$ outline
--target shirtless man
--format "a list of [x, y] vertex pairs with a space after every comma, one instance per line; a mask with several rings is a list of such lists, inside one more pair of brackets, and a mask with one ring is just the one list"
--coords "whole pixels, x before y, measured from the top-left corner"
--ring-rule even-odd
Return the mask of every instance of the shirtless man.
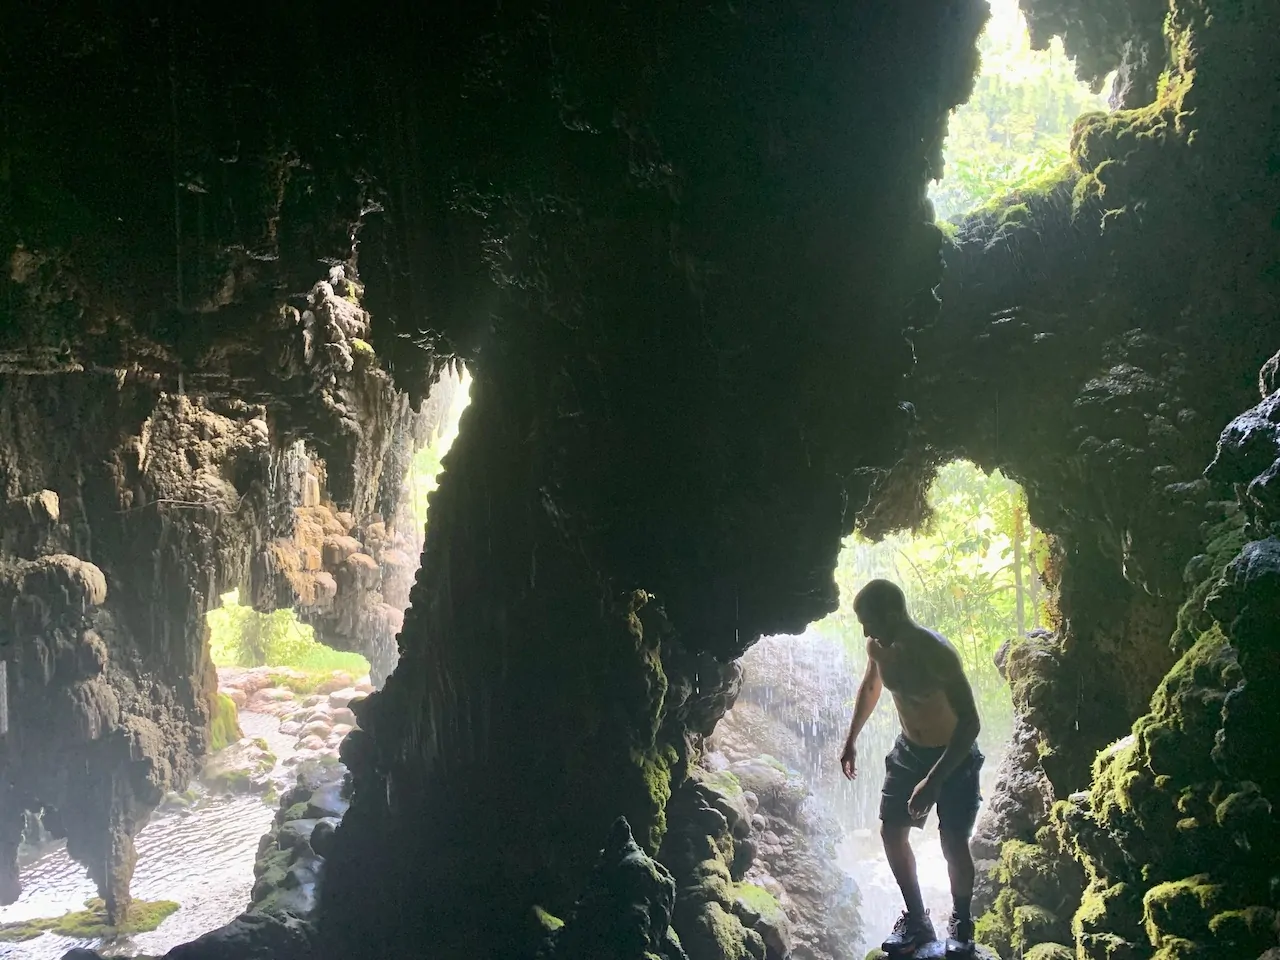
[[981, 723], [957, 652], [944, 637], [915, 623], [909, 616], [901, 589], [887, 580], [872, 580], [857, 594], [853, 605], [868, 641], [868, 664], [856, 697], [851, 727], [840, 760], [845, 777], [853, 779], [857, 772], [856, 740], [886, 687], [894, 696], [902, 731], [887, 759], [880, 809], [884, 850], [907, 907], [882, 947], [892, 957], [907, 956], [936, 937], [921, 895], [909, 833], [911, 827], [923, 827], [930, 808], [937, 805], [942, 849], [947, 863], [954, 910], [948, 926], [947, 957], [970, 957], [973, 952], [973, 923], [970, 911], [975, 869], [968, 843], [980, 803], [979, 774], [984, 759], [975, 742]]

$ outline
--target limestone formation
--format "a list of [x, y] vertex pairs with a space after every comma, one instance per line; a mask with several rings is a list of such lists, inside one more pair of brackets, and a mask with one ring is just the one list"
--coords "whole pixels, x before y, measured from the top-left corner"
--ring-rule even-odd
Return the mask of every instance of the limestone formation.
[[[799, 948], [801, 923], [783, 930], [759, 895], [727, 896], [750, 848], [690, 773], [742, 680], [733, 662], [762, 635], [795, 633], [836, 606], [832, 572], [842, 536], [917, 525], [935, 467], [961, 456], [1020, 481], [1034, 522], [1051, 536], [1052, 631], [1014, 641], [1008, 658], [1021, 754], [1003, 773], [1002, 814], [982, 840], [998, 875], [989, 916], [1024, 948], [1071, 946], [1081, 958], [1247, 956], [1272, 949], [1275, 777], [1256, 760], [1274, 725], [1275, 518], [1270, 398], [1233, 427], [1205, 479], [1221, 427], [1253, 404], [1254, 375], [1280, 343], [1276, 238], [1280, 13], [1273, 2], [1021, 0], [1037, 44], [1058, 33], [1091, 81], [1120, 69], [1119, 111], [1080, 118], [1066, 166], [946, 227], [934, 223], [925, 188], [940, 173], [947, 114], [972, 91], [982, 0], [865, 3], [375, 4], [366, 10], [276, 5], [13, 3], [0, 23], [0, 592], [9, 720], [0, 748], [0, 897], [17, 895], [13, 857], [32, 808], [88, 867], [114, 914], [127, 902], [135, 832], [167, 790], [182, 790], [209, 746], [214, 679], [204, 648], [204, 613], [232, 587], [259, 610], [294, 604], [328, 639], [372, 654], [386, 685], [351, 709], [358, 723], [342, 743], [353, 791], [340, 827], [309, 835], [328, 849], [315, 925], [260, 914], [176, 956], [521, 957], [544, 947], [554, 916], [640, 931], [629, 946], [675, 960], [661, 920], [669, 885], [652, 858], [669, 843], [689, 843], [669, 906], [689, 944], [742, 957]], [[391, 647], [417, 536], [402, 524], [398, 488], [433, 380], [459, 358], [475, 371], [472, 405], [445, 467], [399, 637]], [[1073, 860], [1088, 882], [1077, 905], [1064, 864]]]

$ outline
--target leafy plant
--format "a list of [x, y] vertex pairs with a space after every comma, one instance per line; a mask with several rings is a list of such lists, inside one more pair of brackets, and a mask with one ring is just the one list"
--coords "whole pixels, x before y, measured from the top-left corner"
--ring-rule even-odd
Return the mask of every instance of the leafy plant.
[[932, 186], [931, 195], [938, 218], [945, 220], [970, 211], [992, 199], [1016, 191], [1058, 169], [1068, 161], [1070, 137], [1075, 120], [1085, 113], [1108, 109], [1105, 95], [1091, 93], [1087, 84], [1076, 80], [1073, 61], [1066, 55], [1058, 37], [1043, 51], [1033, 50], [1016, 0], [992, 0], [992, 17], [978, 44], [982, 63], [971, 98], [951, 114], [944, 151], [945, 168], [943, 178]]

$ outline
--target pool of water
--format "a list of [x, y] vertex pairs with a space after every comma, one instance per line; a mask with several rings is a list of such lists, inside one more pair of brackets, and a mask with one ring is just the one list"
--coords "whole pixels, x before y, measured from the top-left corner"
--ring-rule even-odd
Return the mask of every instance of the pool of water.
[[[47, 934], [24, 943], [0, 945], [0, 957], [27, 960], [59, 960], [68, 949], [77, 946], [93, 947], [108, 956], [160, 955], [230, 921], [248, 906], [258, 845], [277, 809], [255, 796], [205, 798], [188, 808], [155, 814], [136, 839], [138, 859], [131, 890], [137, 900], [175, 900], [181, 907], [154, 931], [105, 944], [97, 940], [81, 940]], [[70, 859], [61, 843], [21, 869], [23, 894], [16, 903], [0, 909], [0, 923], [55, 916], [83, 908], [84, 902], [97, 894], [82, 865]], [[239, 718], [245, 736], [265, 738], [279, 761], [294, 752], [295, 738], [279, 734], [277, 717], [243, 711]], [[278, 763], [277, 771], [285, 778], [287, 769]]]

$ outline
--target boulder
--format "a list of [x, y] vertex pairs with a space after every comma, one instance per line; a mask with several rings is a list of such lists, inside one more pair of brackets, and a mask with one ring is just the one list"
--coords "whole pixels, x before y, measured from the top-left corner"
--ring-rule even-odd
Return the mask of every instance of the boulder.
[[270, 786], [270, 775], [276, 764], [276, 757], [267, 747], [264, 741], [244, 738], [215, 753], [206, 760], [202, 780], [212, 790], [224, 793], [266, 793]]
[[331, 692], [328, 697], [328, 702], [331, 708], [344, 708], [348, 706], [352, 700], [356, 699], [359, 695], [357, 690], [353, 687], [345, 687], [345, 688]]
[[316, 954], [311, 926], [293, 917], [246, 913], [227, 924], [165, 954], [163, 960], [313, 960]]

